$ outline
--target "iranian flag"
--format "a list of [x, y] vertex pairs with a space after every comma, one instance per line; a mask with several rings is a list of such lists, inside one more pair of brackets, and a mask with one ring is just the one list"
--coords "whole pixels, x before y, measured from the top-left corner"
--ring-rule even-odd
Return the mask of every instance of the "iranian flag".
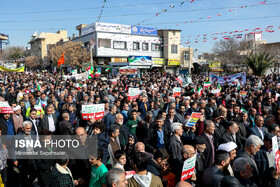
[[200, 96], [202, 95], [203, 91], [202, 87], [200, 86], [198, 90], [199, 91], [197, 91]]
[[204, 82], [204, 87], [207, 88], [211, 86], [211, 83], [209, 82]]
[[248, 113], [248, 111], [243, 108], [241, 108], [241, 112], [244, 113]]
[[230, 36], [225, 36], [222, 38], [226, 40], [230, 39]]
[[176, 82], [177, 80], [181, 85], [184, 81], [183, 77], [180, 76], [176, 78]]

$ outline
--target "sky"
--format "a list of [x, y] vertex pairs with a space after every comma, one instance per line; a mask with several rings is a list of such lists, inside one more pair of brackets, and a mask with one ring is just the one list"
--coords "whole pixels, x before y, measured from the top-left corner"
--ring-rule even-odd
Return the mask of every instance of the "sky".
[[[270, 43], [280, 41], [280, 4], [280, 0], [267, 0], [263, 5], [264, 0], [194, 0], [191, 4], [190, 1], [176, 0], [105, 0], [82, 0], [78, 1], [74, 0], [11, 0], [1, 2], [0, 23], [0, 33], [9, 35], [10, 44], [2, 47], [11, 46], [19, 46], [30, 47], [28, 42], [35, 31], [39, 32], [55, 32], [66, 29], [70, 37], [73, 33], [78, 34], [76, 26], [80, 24], [89, 24], [94, 22], [99, 19], [100, 22], [111, 23], [116, 23], [130, 25], [136, 25], [140, 23], [141, 26], [152, 27], [159, 29], [177, 29], [182, 30], [181, 35], [181, 42], [183, 46], [190, 46], [196, 50], [197, 55], [206, 52], [211, 52], [215, 43], [224, 36], [231, 36], [235, 34], [242, 34], [250, 32], [257, 27], [264, 31], [262, 34], [263, 39]], [[268, 26], [272, 26], [274, 32], [270, 33], [263, 30]], [[233, 31], [244, 31], [229, 35], [228, 33]], [[217, 35], [211, 35], [214, 33], [220, 33]], [[250, 31], [244, 32], [245, 29]], [[198, 43], [194, 43], [197, 39]], [[213, 37], [217, 38], [215, 41]]]

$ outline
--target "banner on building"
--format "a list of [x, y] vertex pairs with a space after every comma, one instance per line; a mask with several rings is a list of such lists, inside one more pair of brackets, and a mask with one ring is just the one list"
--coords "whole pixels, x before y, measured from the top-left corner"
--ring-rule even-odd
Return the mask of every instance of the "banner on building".
[[165, 59], [163, 58], [152, 58], [152, 61], [154, 65], [165, 65]]
[[129, 25], [116, 24], [108, 23], [96, 22], [95, 25], [95, 31], [111, 32], [116, 33], [131, 34], [131, 26]]
[[280, 153], [278, 145], [277, 136], [274, 136], [272, 139], [272, 150], [274, 154], [275, 158], [275, 161], [277, 172], [279, 172], [280, 157]]
[[168, 59], [168, 65], [176, 65], [176, 66], [180, 65], [180, 59]]
[[93, 33], [95, 28], [95, 23], [91, 23], [93, 24], [90, 24], [86, 26], [81, 28], [81, 36], [84, 35], [91, 33]]
[[2, 66], [0, 66], [0, 71], [13, 72], [24, 72], [25, 68], [25, 66], [21, 67], [17, 69], [9, 69]]
[[0, 108], [1, 112], [0, 113], [14, 113], [14, 111], [13, 110], [7, 102], [0, 102]]
[[194, 112], [193, 111], [189, 120], [186, 124], [187, 127], [194, 127], [192, 126], [196, 125], [197, 122], [202, 114], [203, 113]]
[[138, 71], [138, 68], [134, 66], [126, 66], [124, 67], [120, 67], [119, 70], [119, 74], [124, 75], [136, 75]]
[[152, 36], [157, 36], [157, 30], [156, 28], [152, 28], [139, 26], [132, 26], [131, 29], [131, 34], [141, 35]]
[[174, 98], [178, 96], [180, 97], [181, 93], [181, 87], [174, 87], [173, 90], [173, 96]]
[[222, 77], [212, 74], [210, 74], [211, 83], [213, 84], [215, 82], [220, 83], [218, 84], [223, 85], [227, 82], [230, 86], [231, 85], [237, 84], [238, 80], [241, 84], [242, 81], [245, 86], [247, 80], [246, 79], [246, 72], [241, 72], [243, 73], [239, 73], [227, 76]]
[[96, 104], [92, 105], [82, 105], [82, 119], [85, 120], [96, 119], [96, 120], [100, 119], [104, 117], [105, 105], [106, 104]]
[[196, 159], [196, 155], [194, 155], [194, 156], [184, 161], [184, 163], [181, 176], [181, 181], [183, 181], [189, 178], [191, 178], [192, 174], [193, 175], [195, 168]]
[[140, 95], [141, 94], [141, 90], [138, 89], [140, 88], [129, 88], [128, 91], [128, 99], [133, 100], [137, 99]]
[[152, 61], [152, 60], [151, 56], [129, 56], [128, 61], [129, 61], [129, 65], [151, 65]]

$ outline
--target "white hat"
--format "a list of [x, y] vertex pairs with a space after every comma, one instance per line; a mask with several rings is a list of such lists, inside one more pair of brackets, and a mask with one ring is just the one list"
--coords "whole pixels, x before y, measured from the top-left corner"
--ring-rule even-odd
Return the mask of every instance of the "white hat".
[[17, 105], [18, 106], [13, 107], [13, 111], [17, 111], [17, 110], [21, 109], [21, 106]]
[[230, 142], [222, 144], [218, 146], [218, 150], [222, 150], [225, 151], [230, 152], [235, 149], [237, 148], [237, 147], [236, 143], [235, 143], [231, 141]]

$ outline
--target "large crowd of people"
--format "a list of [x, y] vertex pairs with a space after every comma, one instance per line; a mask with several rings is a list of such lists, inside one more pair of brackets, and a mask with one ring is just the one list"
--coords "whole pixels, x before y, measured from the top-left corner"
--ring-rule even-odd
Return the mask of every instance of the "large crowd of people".
[[[0, 102], [8, 102], [15, 113], [9, 114], [1, 113], [0, 120], [0, 135], [8, 135], [14, 139], [28, 138], [29, 136], [76, 135], [83, 146], [79, 147], [79, 154], [84, 154], [86, 146], [92, 146], [85, 143], [90, 135], [98, 138], [98, 150], [93, 154], [88, 152], [88, 159], [74, 159], [63, 157], [56, 159], [22, 159], [10, 154], [5, 145], [7, 141], [0, 141], [0, 166], [2, 185], [9, 186], [32, 186], [37, 179], [39, 186], [58, 186], [62, 187], [79, 186], [97, 187], [101, 186], [158, 187], [190, 186], [207, 187], [248, 187], [260, 186], [273, 187], [280, 186], [280, 171], [276, 169], [274, 154], [272, 150], [272, 137], [276, 136], [280, 144], [280, 100], [277, 93], [279, 89], [280, 76], [275, 74], [258, 77], [251, 75], [247, 75], [247, 83], [219, 85], [216, 81], [209, 87], [203, 87], [204, 83], [210, 81], [207, 75], [192, 75], [192, 83], [183, 87], [176, 79], [178, 75], [155, 71], [143, 73], [137, 76], [126, 76], [110, 77], [110, 75], [101, 75], [84, 80], [64, 79], [61, 73], [53, 74], [46, 72], [34, 72], [18, 73], [0, 72]], [[105, 103], [104, 118], [84, 120], [81, 113], [82, 105], [91, 105]], [[181, 178], [184, 161], [196, 156], [195, 170], [191, 177], [182, 182]], [[194, 111], [202, 114], [194, 126], [190, 127], [186, 125]], [[140, 96], [134, 100], [128, 97], [128, 88], [139, 88], [141, 92]], [[173, 87], [181, 87], [180, 96], [173, 97]], [[214, 94], [210, 91], [220, 89], [220, 94]], [[111, 82], [109, 78], [116, 78], [117, 82]], [[203, 93], [197, 91], [201, 85], [203, 89]], [[245, 95], [241, 95], [241, 91], [246, 91]]]

